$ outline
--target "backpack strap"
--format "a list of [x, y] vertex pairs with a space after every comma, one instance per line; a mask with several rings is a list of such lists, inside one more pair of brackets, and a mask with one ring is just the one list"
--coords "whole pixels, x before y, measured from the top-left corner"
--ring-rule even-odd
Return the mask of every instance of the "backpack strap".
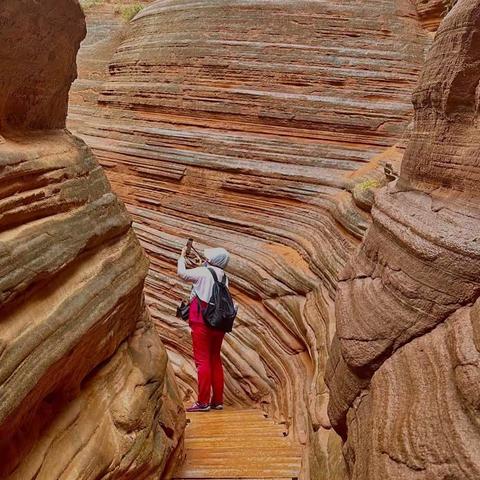
[[212, 268], [208, 267], [207, 268], [213, 277], [213, 278], [216, 283], [220, 283], [224, 285], [226, 284], [226, 275], [224, 271], [223, 277], [221, 282], [219, 282], [216, 272]]
[[219, 281], [215, 271], [212, 268], [208, 267], [207, 268], [208, 270], [211, 274], [212, 275], [215, 282], [218, 283]]

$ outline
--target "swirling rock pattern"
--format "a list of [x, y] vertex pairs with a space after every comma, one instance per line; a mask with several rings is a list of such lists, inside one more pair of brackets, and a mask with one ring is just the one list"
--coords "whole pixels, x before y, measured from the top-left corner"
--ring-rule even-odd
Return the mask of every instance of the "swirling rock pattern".
[[[307, 444], [304, 469], [314, 477], [341, 478], [342, 470], [339, 438], [332, 433], [326, 411], [328, 391], [323, 380], [328, 348], [335, 329], [333, 302], [339, 273], [368, 228], [374, 189], [386, 183], [382, 165], [387, 162], [397, 167], [403, 151], [396, 146], [411, 118], [411, 96], [429, 39], [419, 22], [415, 6], [408, 1], [272, 1], [165, 0], [153, 2], [137, 16], [119, 41], [96, 105], [89, 87], [98, 88], [99, 66], [81, 62], [82, 80], [77, 84], [70, 112], [70, 125], [93, 149], [134, 218], [136, 230], [152, 261], [146, 285], [147, 300], [160, 333], [166, 345], [185, 399], [192, 397], [195, 382], [188, 328], [171, 315], [179, 298], [188, 290], [175, 276], [175, 260], [186, 237], [194, 238], [199, 247], [222, 244], [234, 254], [229, 270], [234, 295], [241, 306], [237, 327], [225, 342], [227, 402], [239, 405], [261, 405], [278, 416], [301, 442]], [[94, 52], [97, 45], [111, 45], [115, 40], [96, 29], [87, 51]], [[110, 15], [99, 10], [90, 17], [96, 26]], [[96, 58], [105, 58], [103, 47]]]
[[377, 193], [372, 211], [373, 223], [358, 254], [344, 271], [336, 302], [337, 330], [328, 376], [331, 392], [329, 412], [335, 427], [347, 440], [347, 456], [351, 478], [373, 480], [382, 478], [411, 479], [447, 478], [460, 480], [478, 478], [480, 469], [479, 446], [480, 439], [478, 401], [475, 385], [480, 374], [478, 332], [478, 300], [480, 292], [480, 218], [478, 184], [480, 168], [480, 147], [478, 136], [480, 65], [480, 1], [466, 0], [457, 4], [439, 28], [418, 87], [414, 93], [415, 121], [412, 137], [403, 161], [400, 180]]
[[0, 57], [2, 61], [0, 88], [0, 309], [0, 477], [20, 480], [157, 478], [181, 452], [181, 437], [184, 419], [165, 350], [153, 328], [142, 293], [148, 262], [131, 226], [131, 221], [124, 206], [112, 192], [105, 175], [85, 143], [64, 130], [69, 87], [76, 75], [75, 56], [85, 32], [84, 16], [76, 0], [4, 0], [0, 6]]

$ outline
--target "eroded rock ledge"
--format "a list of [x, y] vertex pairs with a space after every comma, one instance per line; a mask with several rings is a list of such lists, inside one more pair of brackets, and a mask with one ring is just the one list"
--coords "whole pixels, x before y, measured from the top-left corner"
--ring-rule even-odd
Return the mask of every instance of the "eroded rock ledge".
[[435, 32], [442, 20], [452, 7], [458, 0], [412, 0], [416, 6], [419, 17], [420, 20], [425, 29], [431, 32]]
[[478, 185], [480, 178], [480, 146], [478, 130], [480, 90], [480, 1], [465, 0], [458, 3], [439, 28], [414, 97], [415, 123], [412, 137], [404, 158], [400, 179], [377, 193], [372, 211], [373, 223], [357, 256], [349, 262], [340, 284], [336, 303], [337, 333], [329, 366], [328, 381], [331, 391], [329, 413], [335, 427], [345, 438], [350, 478], [357, 480], [430, 478], [477, 479], [480, 475], [480, 445], [478, 381], [480, 377], [479, 305], [480, 283], [480, 207]]
[[69, 88], [76, 75], [75, 56], [85, 33], [84, 17], [77, 0], [3, 0], [0, 6], [0, 55], [3, 61], [0, 76], [0, 286], [1, 311], [0, 330], [0, 477], [21, 480], [158, 478], [181, 450], [180, 440], [184, 422], [176, 388], [163, 346], [154, 330], [144, 302], [143, 289], [148, 263], [130, 224], [131, 220], [123, 205], [113, 193], [104, 174], [87, 146], [64, 129]]

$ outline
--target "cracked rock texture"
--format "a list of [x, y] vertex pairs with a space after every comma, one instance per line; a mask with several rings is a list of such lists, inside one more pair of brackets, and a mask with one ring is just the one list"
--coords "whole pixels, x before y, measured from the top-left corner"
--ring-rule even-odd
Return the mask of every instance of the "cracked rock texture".
[[131, 220], [124, 206], [112, 192], [105, 175], [85, 143], [64, 130], [69, 88], [76, 75], [75, 55], [86, 32], [83, 13], [76, 0], [2, 0], [0, 9], [0, 204], [0, 478], [21, 480], [158, 478], [181, 452], [184, 419], [167, 354], [154, 328], [145, 306], [143, 291], [148, 262], [131, 226]]
[[432, 479], [471, 480], [480, 478], [480, 444], [478, 379], [480, 375], [479, 307], [480, 281], [480, 207], [478, 185], [480, 178], [480, 147], [478, 126], [480, 97], [480, 0], [459, 1], [440, 26], [413, 98], [415, 109], [415, 125], [402, 165], [400, 179], [377, 192], [372, 212], [373, 222], [359, 252], [349, 263], [342, 276], [336, 302], [337, 333], [334, 342], [327, 375], [331, 393], [329, 411], [334, 426], [346, 441], [345, 451], [350, 477], [356, 480], [373, 480], [386, 478], [427, 480]]
[[339, 275], [369, 226], [374, 189], [387, 183], [382, 166], [389, 162], [398, 170], [403, 135], [412, 115], [411, 96], [431, 37], [422, 25], [414, 4], [408, 0], [323, 1], [285, 0], [261, 1], [197, 0], [190, 2], [164, 0], [149, 3], [127, 28], [122, 28], [111, 2], [90, 11], [87, 18], [91, 29], [80, 55], [80, 80], [75, 84], [68, 125], [92, 147], [134, 219], [137, 232], [152, 261], [146, 284], [147, 303], [170, 355], [185, 401], [194, 397], [195, 377], [188, 327], [173, 317], [175, 305], [188, 289], [175, 275], [175, 260], [187, 237], [194, 238], [199, 247], [223, 245], [234, 254], [228, 271], [240, 312], [234, 333], [226, 338], [224, 350], [227, 403], [244, 406], [259, 405], [283, 420], [289, 432], [305, 445], [304, 473], [316, 478], [344, 478], [340, 439], [333, 432], [326, 412], [329, 394], [323, 379], [331, 340], [335, 330], [334, 301]]

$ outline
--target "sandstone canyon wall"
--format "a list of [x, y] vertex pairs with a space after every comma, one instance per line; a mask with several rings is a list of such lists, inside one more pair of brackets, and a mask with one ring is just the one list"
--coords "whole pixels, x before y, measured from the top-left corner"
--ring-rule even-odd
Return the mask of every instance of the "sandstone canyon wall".
[[453, 6], [457, 0], [412, 0], [416, 6], [420, 21], [426, 30], [432, 32], [436, 31], [441, 21]]
[[351, 479], [374, 480], [387, 478], [428, 480], [433, 479], [472, 480], [480, 478], [480, 400], [478, 387], [480, 376], [480, 204], [479, 200], [480, 160], [479, 110], [480, 96], [480, 2], [476, 0], [458, 1], [439, 29], [414, 96], [415, 122], [412, 137], [403, 161], [400, 180], [377, 192], [372, 212], [373, 223], [358, 253], [349, 263], [341, 278], [336, 304], [337, 332], [328, 369], [328, 383], [331, 391], [329, 413], [335, 427], [346, 440], [345, 452]]
[[112, 192], [105, 175], [85, 143], [64, 130], [69, 88], [76, 75], [75, 55], [86, 32], [84, 17], [77, 0], [3, 0], [0, 4], [0, 266], [0, 478], [24, 480], [85, 479], [157, 479], [181, 451], [181, 435], [184, 419], [172, 372], [163, 346], [153, 328], [142, 292], [149, 263], [131, 227], [131, 221], [124, 206]]
[[[368, 229], [374, 189], [387, 183], [382, 164], [388, 162], [398, 169], [403, 136], [412, 114], [411, 97], [430, 37], [413, 3], [407, 0], [326, 1], [284, 0], [267, 1], [163, 0], [150, 3], [127, 28], [113, 36], [97, 27], [112, 20], [112, 10], [105, 6], [90, 13], [91, 37], [80, 56], [81, 77], [75, 88], [69, 116], [71, 128], [91, 146], [134, 219], [134, 226], [152, 261], [146, 284], [147, 303], [168, 350], [185, 399], [193, 397], [195, 378], [188, 328], [172, 316], [178, 299], [187, 293], [187, 287], [175, 277], [175, 260], [186, 238], [193, 237], [199, 246], [223, 245], [234, 254], [229, 269], [233, 292], [241, 307], [237, 327], [225, 343], [227, 402], [237, 405], [259, 405], [283, 420], [287, 429], [307, 446], [304, 468], [314, 478], [343, 478], [340, 439], [332, 432], [326, 410], [330, 394], [323, 380], [330, 342], [335, 332], [334, 300], [340, 273]], [[108, 75], [103, 69], [109, 61]]]

